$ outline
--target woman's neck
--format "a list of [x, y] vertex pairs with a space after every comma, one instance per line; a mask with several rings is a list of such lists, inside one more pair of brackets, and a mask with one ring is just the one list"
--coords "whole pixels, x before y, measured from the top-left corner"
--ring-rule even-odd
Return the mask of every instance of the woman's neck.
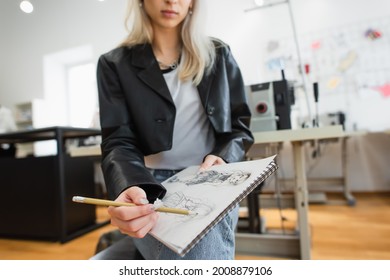
[[181, 52], [181, 43], [179, 35], [176, 31], [170, 30], [165, 32], [154, 32], [154, 38], [152, 44], [153, 51], [155, 56], [157, 60], [165, 64], [170, 64], [178, 60], [180, 56]]

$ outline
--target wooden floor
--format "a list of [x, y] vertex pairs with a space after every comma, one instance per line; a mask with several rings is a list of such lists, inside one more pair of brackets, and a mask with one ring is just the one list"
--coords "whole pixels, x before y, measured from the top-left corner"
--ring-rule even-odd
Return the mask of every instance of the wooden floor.
[[[329, 203], [325, 204], [310, 205], [309, 220], [312, 238], [311, 256], [315, 260], [336, 260], [340, 259], [361, 260], [390, 260], [390, 193], [370, 194], [354, 194], [357, 200], [356, 205], [352, 207], [345, 204], [339, 194], [329, 196]], [[110, 224], [96, 230], [64, 244], [49, 242], [4, 239], [0, 239], [0, 259], [5, 260], [78, 260], [89, 259], [94, 253], [100, 235], [113, 229]], [[283, 227], [294, 227], [297, 219], [295, 211], [291, 210], [282, 211], [265, 209], [260, 212], [265, 217], [267, 229], [281, 229], [281, 216], [285, 217]], [[237, 256], [237, 259], [266, 259], [269, 257], [243, 256]], [[106, 219], [105, 210], [99, 212], [99, 219]], [[339, 202], [334, 203], [336, 198]]]

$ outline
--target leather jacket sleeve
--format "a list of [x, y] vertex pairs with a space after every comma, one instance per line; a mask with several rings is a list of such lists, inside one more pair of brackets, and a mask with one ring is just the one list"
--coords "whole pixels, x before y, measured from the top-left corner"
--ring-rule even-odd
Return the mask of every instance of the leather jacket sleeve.
[[166, 189], [154, 179], [153, 175], [145, 168], [144, 161], [144, 155], [139, 146], [139, 140], [133, 129], [131, 115], [128, 111], [124, 94], [122, 90], [121, 85], [115, 64], [104, 56], [101, 56], [98, 63], [97, 76], [99, 95], [100, 117], [102, 133], [102, 168], [110, 199], [115, 199], [121, 192], [131, 186], [138, 186], [144, 189], [147, 194], [148, 200], [152, 202], [157, 198], [161, 198], [166, 194]]
[[[217, 47], [217, 57], [215, 79], [218, 83], [214, 83], [217, 87], [211, 90], [207, 108], [207, 112], [216, 132], [216, 144], [211, 154], [216, 155], [222, 158], [227, 162], [237, 162], [245, 159], [246, 153], [254, 142], [253, 136], [249, 128], [251, 113], [246, 99], [245, 88], [240, 69], [231, 53], [230, 48], [225, 45]], [[224, 92], [218, 94], [219, 90]], [[223, 99], [222, 106], [220, 100]], [[213, 108], [216, 112], [211, 112]]]

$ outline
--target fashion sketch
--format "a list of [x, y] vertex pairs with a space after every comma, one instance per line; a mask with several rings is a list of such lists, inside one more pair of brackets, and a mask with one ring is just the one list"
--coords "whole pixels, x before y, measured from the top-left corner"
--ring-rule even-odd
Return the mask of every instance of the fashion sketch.
[[220, 221], [228, 211], [235, 208], [241, 199], [245, 198], [245, 193], [249, 192], [274, 171], [273, 162], [274, 156], [269, 158], [251, 161], [246, 161], [213, 166], [205, 171], [199, 173], [199, 166], [194, 166], [188, 167], [162, 183], [167, 190], [166, 196], [161, 201], [165, 207], [188, 209], [193, 213], [189, 215], [179, 215], [171, 213], [159, 213], [159, 220], [151, 231], [150, 234], [178, 253], [189, 249]]
[[181, 179], [177, 176], [172, 177], [168, 182], [170, 183], [175, 182], [181, 182], [189, 186], [203, 184], [214, 185], [214, 186], [223, 184], [226, 185], [237, 185], [242, 183], [250, 177], [251, 173], [239, 170], [235, 170], [227, 172], [219, 172], [215, 170], [208, 170], [198, 173], [191, 177], [186, 179]]
[[202, 199], [185, 195], [183, 192], [176, 192], [166, 196], [163, 201], [165, 207], [185, 209], [197, 214], [191, 215], [177, 215], [173, 214], [176, 221], [184, 222], [189, 220], [202, 218], [212, 212], [215, 206], [212, 202]]

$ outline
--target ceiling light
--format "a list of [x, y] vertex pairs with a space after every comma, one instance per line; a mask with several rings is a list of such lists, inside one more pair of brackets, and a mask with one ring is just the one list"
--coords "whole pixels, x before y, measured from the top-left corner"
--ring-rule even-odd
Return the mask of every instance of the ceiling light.
[[23, 12], [28, 13], [32, 13], [34, 9], [33, 5], [32, 4], [30, 1], [22, 1], [20, 4], [20, 8]]

